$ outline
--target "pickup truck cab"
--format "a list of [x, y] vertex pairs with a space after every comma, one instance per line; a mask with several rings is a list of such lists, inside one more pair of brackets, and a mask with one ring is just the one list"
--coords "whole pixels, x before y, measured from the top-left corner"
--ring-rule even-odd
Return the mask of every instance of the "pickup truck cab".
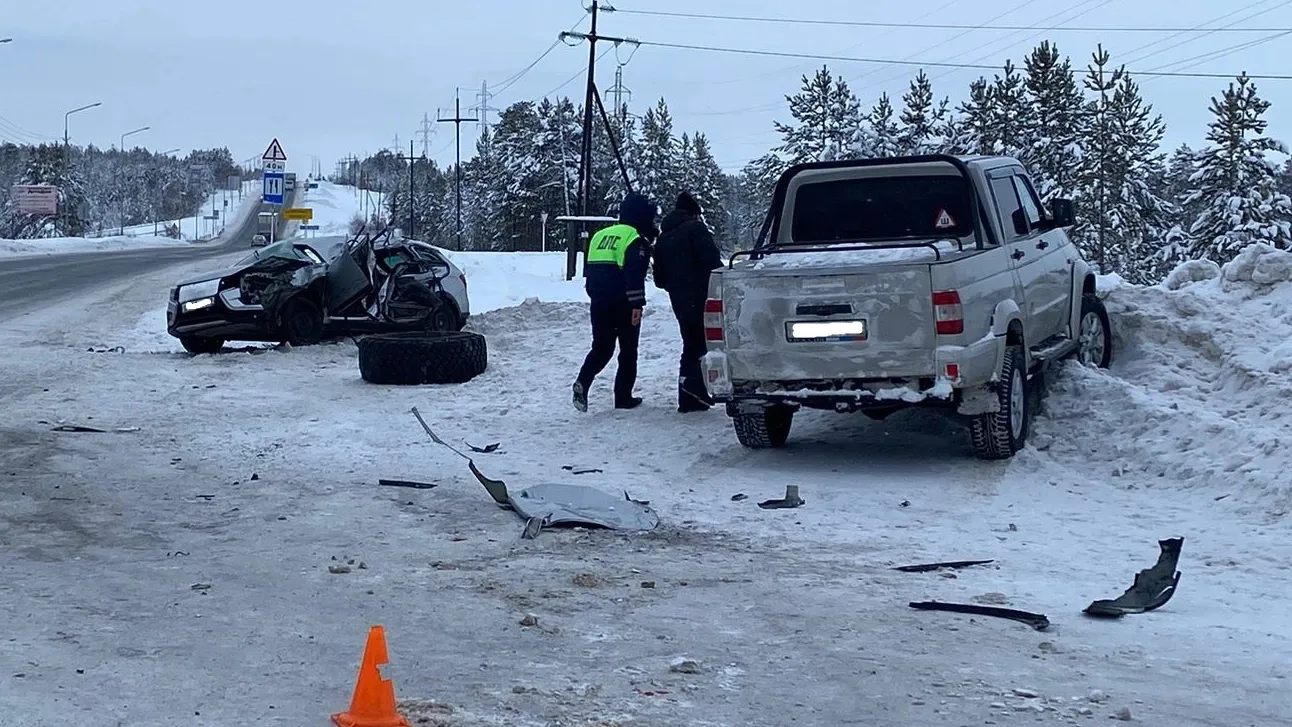
[[708, 349], [703, 366], [710, 395], [725, 404], [740, 443], [753, 449], [785, 445], [795, 412], [803, 407], [866, 414], [877, 420], [910, 406], [942, 407], [968, 423], [975, 452], [985, 459], [1008, 459], [1024, 446], [1039, 375], [1053, 362], [1075, 355], [1086, 365], [1109, 366], [1112, 346], [1108, 316], [1095, 290], [1096, 275], [1064, 231], [1073, 224], [1071, 201], [1054, 199], [1046, 211], [1021, 163], [1009, 157], [924, 156], [812, 163], [794, 166], [781, 176], [755, 248], [735, 253], [726, 267], [713, 273], [704, 312]]

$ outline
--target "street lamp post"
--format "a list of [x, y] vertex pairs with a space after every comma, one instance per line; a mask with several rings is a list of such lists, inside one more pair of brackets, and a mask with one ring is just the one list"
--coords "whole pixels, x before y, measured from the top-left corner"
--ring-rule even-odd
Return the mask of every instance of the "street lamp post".
[[[122, 134], [120, 138], [119, 152], [124, 155], [125, 153], [125, 139], [130, 136], [140, 133], [144, 131], [150, 130], [150, 126], [144, 126], [127, 132]], [[120, 234], [124, 237], [124, 224], [125, 220], [124, 213], [124, 198], [119, 201], [118, 207]]]
[[96, 102], [69, 111], [65, 113], [65, 123], [64, 140], [65, 148], [69, 143], [69, 117], [73, 114], [101, 106], [102, 102]]

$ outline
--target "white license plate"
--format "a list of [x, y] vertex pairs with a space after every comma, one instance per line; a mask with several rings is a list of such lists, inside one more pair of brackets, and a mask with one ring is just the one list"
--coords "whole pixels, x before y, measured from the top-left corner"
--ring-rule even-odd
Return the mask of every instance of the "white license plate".
[[787, 323], [787, 337], [790, 342], [817, 341], [863, 341], [867, 339], [867, 326], [865, 320], [836, 320], [834, 321], [800, 321]]

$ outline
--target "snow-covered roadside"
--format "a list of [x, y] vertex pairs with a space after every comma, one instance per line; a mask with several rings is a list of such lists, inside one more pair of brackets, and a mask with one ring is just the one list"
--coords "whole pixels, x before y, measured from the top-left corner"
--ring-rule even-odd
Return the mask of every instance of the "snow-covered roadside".
[[[0, 258], [11, 257], [21, 257], [173, 247], [194, 244], [194, 225], [196, 217], [161, 224], [181, 223], [182, 239], [176, 239], [152, 235], [153, 224], [125, 228], [128, 234], [91, 238], [78, 237], [70, 238], [47, 238], [23, 240], [0, 239]], [[225, 229], [235, 229], [259, 208], [259, 182], [248, 183], [249, 191], [240, 202], [231, 198], [230, 207], [235, 213], [234, 218], [225, 222]], [[203, 209], [209, 209], [213, 199], [223, 213], [221, 192], [216, 192]]]
[[[1117, 391], [1064, 389], [1102, 372], [1068, 371], [1056, 378], [1034, 447], [1006, 465], [970, 459], [962, 431], [931, 415], [911, 411], [881, 423], [830, 414], [802, 415], [784, 451], [740, 450], [722, 413], [682, 416], [672, 411], [677, 332], [665, 305], [647, 307], [641, 373], [643, 410], [610, 411], [607, 375], [593, 390], [593, 413], [579, 416], [568, 405], [568, 385], [587, 344], [586, 306], [576, 302], [580, 281], [547, 283], [552, 257], [453, 253], [471, 276], [475, 327], [490, 340], [490, 370], [467, 386], [401, 388], [364, 385], [349, 342], [293, 350], [187, 357], [156, 327], [150, 341], [133, 325], [144, 312], [158, 310], [178, 270], [121, 285], [22, 320], [0, 334], [8, 428], [0, 430], [0, 542], [10, 554], [0, 589], [0, 620], [17, 625], [0, 648], [0, 684], [0, 708], [23, 724], [174, 724], [200, 712], [204, 724], [321, 724], [346, 705], [367, 625], [384, 622], [391, 641], [391, 675], [401, 698], [440, 699], [457, 707], [450, 724], [786, 725], [1101, 724], [1123, 707], [1143, 725], [1277, 724], [1292, 706], [1286, 536], [1198, 484], [1131, 468], [1116, 478], [1101, 466], [1130, 457], [1137, 439], [1108, 411], [1143, 409]], [[415, 404], [450, 441], [502, 442], [499, 452], [476, 458], [481, 469], [516, 486], [569, 479], [653, 502], [666, 525], [651, 536], [548, 532], [521, 542], [517, 517], [494, 506], [451, 454], [428, 443], [407, 410]], [[1083, 620], [1078, 611], [1092, 599], [1116, 596], [1156, 555], [1157, 538], [1185, 535], [1181, 593], [1160, 612], [1113, 622]], [[1056, 626], [1045, 635], [1008, 622], [911, 611], [908, 600], [996, 601], [1047, 613]], [[893, 564], [982, 557], [997, 563], [947, 576], [893, 573]], [[1165, 311], [1166, 292], [1131, 288], [1108, 296], [1122, 336], [1134, 328], [1122, 300]], [[1215, 339], [1225, 355], [1268, 324], [1235, 311], [1229, 322], [1246, 327]], [[56, 434], [40, 423], [62, 420], [141, 430], [105, 435]], [[1110, 374], [1143, 388], [1140, 335]], [[762, 511], [753, 503], [777, 495], [797, 483], [808, 505], [795, 511]], [[379, 488], [378, 476], [435, 481], [433, 491]], [[669, 670], [681, 656], [697, 661], [696, 674]], [[605, 472], [572, 477], [563, 465], [595, 466]], [[1277, 306], [1278, 287], [1249, 297]], [[1178, 357], [1197, 354], [1166, 336]], [[349, 574], [327, 571], [353, 559]]]
[[[370, 214], [374, 209], [382, 209], [385, 195], [375, 192], [366, 192], [347, 185], [342, 185], [320, 180], [315, 182], [319, 186], [309, 189], [310, 180], [298, 180], [300, 191], [296, 206], [312, 209], [313, 216], [308, 224], [320, 226], [317, 231], [305, 231], [311, 236], [350, 235], [350, 222], [366, 208]], [[300, 233], [299, 222], [292, 222], [285, 233], [290, 236]], [[366, 195], [368, 199], [362, 202], [359, 195]]]

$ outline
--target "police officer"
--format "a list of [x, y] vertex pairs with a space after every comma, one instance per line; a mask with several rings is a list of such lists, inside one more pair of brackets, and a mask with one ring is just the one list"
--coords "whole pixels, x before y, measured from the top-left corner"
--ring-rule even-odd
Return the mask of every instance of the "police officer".
[[656, 286], [668, 292], [672, 309], [678, 322], [682, 343], [679, 371], [678, 411], [683, 413], [709, 410], [713, 402], [705, 387], [701, 371], [701, 362], [707, 347], [703, 319], [703, 312], [711, 271], [721, 267], [721, 257], [712, 232], [704, 220], [702, 207], [691, 193], [683, 191], [678, 197], [673, 211], [666, 215], [661, 226], [662, 230], [654, 250], [654, 279]]
[[572, 388], [574, 406], [580, 411], [587, 412], [587, 395], [594, 378], [603, 370], [615, 353], [616, 343], [619, 349], [618, 364], [614, 387], [614, 404], [616, 409], [634, 409], [643, 401], [633, 395], [637, 372], [640, 326], [645, 300], [645, 281], [650, 259], [650, 240], [654, 238], [657, 206], [644, 195], [630, 192], [620, 205], [619, 223], [600, 230], [591, 238], [585, 260], [586, 288], [591, 304], [592, 345]]

